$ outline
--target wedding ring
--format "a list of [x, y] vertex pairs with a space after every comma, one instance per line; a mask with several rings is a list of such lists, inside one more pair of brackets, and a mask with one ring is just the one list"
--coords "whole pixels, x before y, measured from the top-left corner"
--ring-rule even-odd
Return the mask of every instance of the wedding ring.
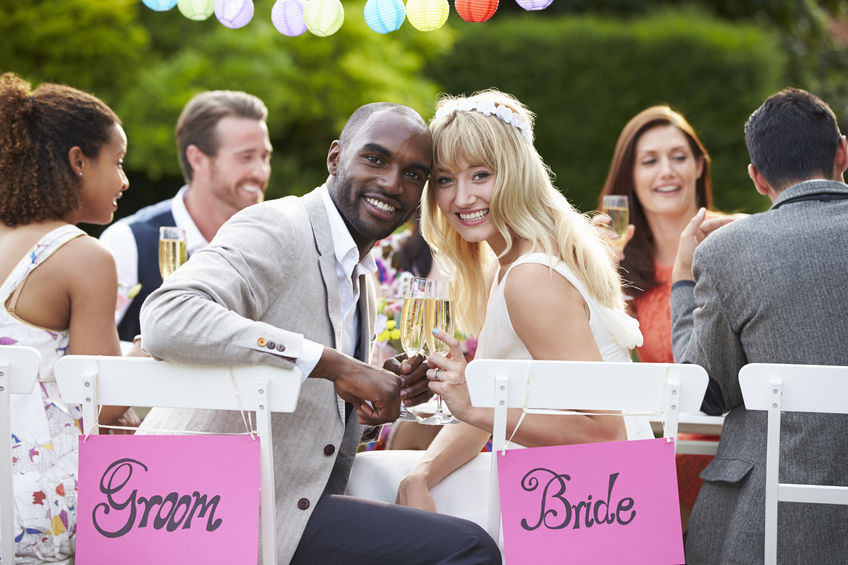
[[442, 370], [439, 368], [435, 368], [434, 371], [434, 375], [433, 379], [436, 381], [440, 381], [439, 372]]

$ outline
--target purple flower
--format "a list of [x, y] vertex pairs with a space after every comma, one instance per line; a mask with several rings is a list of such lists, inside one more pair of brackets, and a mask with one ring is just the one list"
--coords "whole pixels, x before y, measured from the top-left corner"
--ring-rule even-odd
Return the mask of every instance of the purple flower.
[[0, 345], [12, 345], [19, 342], [17, 341], [19, 340], [13, 339], [14, 338], [4, 336], [5, 337], [0, 337]]

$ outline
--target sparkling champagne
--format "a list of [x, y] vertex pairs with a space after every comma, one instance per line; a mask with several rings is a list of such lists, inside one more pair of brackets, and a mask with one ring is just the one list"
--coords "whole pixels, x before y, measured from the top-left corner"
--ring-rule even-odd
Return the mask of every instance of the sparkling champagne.
[[629, 212], [627, 207], [608, 207], [602, 211], [609, 216], [612, 221], [610, 225], [611, 229], [618, 235], [618, 238], [612, 242], [617, 248], [623, 248], [626, 241], [626, 236], [629, 219]]
[[422, 335], [424, 327], [424, 315], [426, 299], [407, 297], [403, 302], [400, 324], [401, 344], [407, 356], [411, 358], [423, 350]]
[[435, 329], [440, 330], [453, 337], [454, 332], [454, 321], [452, 315], [452, 309], [451, 300], [443, 299], [426, 299], [424, 307], [424, 332], [428, 353], [432, 353], [436, 352], [447, 353], [449, 348], [445, 343], [437, 338], [431, 331]]
[[182, 264], [187, 260], [187, 248], [185, 240], [169, 239], [159, 239], [159, 269], [163, 280], [171, 274]]

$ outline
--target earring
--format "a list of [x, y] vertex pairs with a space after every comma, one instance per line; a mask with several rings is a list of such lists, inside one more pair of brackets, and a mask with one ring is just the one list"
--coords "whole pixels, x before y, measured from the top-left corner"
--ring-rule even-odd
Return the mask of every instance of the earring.
[[81, 171], [78, 173], [81, 178], [83, 176], [83, 172]]

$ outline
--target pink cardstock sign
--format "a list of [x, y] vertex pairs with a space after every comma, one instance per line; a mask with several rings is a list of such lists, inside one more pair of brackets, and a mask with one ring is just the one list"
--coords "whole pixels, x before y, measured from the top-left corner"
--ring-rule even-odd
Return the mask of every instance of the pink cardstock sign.
[[673, 444], [663, 439], [654, 439], [508, 450], [503, 457], [498, 451], [498, 464], [505, 558], [507, 565], [530, 563], [534, 565], [572, 563], [650, 565], [683, 564], [684, 559], [674, 452]]
[[258, 559], [260, 464], [259, 440], [244, 436], [90, 436], [79, 440], [77, 563], [89, 565], [149, 565], [153, 563], [214, 564], [256, 563]]

